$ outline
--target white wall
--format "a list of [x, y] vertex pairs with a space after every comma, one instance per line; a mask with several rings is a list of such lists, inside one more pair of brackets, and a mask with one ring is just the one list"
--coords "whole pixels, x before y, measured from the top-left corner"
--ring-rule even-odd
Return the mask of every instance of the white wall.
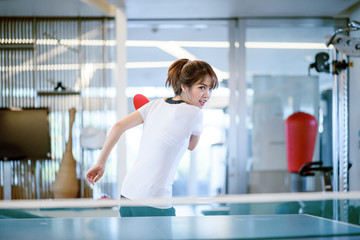
[[[352, 164], [349, 174], [349, 183], [350, 191], [360, 191], [360, 127], [360, 109], [359, 105], [360, 101], [360, 57], [351, 57], [350, 60], [354, 62], [354, 67], [350, 68], [349, 73], [349, 159]], [[360, 21], [360, 7], [352, 13], [350, 20]], [[351, 36], [360, 38], [360, 31], [351, 32]]]

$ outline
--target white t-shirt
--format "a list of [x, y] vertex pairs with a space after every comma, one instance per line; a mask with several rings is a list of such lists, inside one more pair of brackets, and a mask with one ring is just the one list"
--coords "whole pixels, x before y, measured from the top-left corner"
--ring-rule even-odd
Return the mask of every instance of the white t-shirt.
[[201, 109], [195, 106], [184, 103], [176, 104], [165, 103], [165, 99], [158, 99], [152, 101], [138, 109], [143, 119], [143, 130], [137, 158], [132, 168], [127, 174], [123, 182], [121, 193], [125, 197], [133, 200], [137, 200], [149, 198], [171, 198], [173, 181], [180, 161], [188, 146], [191, 135], [200, 135], [202, 131], [202, 121], [203, 117]]

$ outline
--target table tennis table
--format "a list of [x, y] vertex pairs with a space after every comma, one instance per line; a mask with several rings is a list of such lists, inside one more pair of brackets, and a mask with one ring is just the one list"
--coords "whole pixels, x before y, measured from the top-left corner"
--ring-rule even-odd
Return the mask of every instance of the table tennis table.
[[128, 239], [290, 239], [360, 239], [360, 226], [313, 216], [302, 214], [281, 214], [277, 215], [245, 215], [211, 216], [145, 217], [123, 218], [119, 217], [97, 218], [48, 218], [26, 219], [4, 219], [0, 220], [0, 239], [43, 240], [54, 239], [84, 239], [88, 240], [97, 239], [111, 240]]

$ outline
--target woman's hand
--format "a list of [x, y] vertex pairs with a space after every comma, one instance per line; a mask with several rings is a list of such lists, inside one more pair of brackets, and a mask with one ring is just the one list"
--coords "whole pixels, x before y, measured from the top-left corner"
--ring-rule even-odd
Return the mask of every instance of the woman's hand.
[[105, 171], [105, 166], [101, 164], [97, 163], [94, 166], [89, 169], [85, 176], [86, 176], [86, 178], [90, 183], [94, 185], [103, 175]]
[[105, 141], [104, 145], [97, 162], [86, 174], [86, 178], [90, 183], [95, 184], [103, 175], [105, 171], [106, 162], [111, 151], [119, 139], [123, 132], [144, 122], [141, 115], [137, 110], [116, 123], [112, 128], [110, 132]]

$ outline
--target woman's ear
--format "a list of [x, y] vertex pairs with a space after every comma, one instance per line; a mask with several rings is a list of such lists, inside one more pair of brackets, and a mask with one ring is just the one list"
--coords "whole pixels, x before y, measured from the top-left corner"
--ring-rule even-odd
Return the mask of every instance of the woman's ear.
[[184, 85], [186, 84], [181, 84], [181, 88], [182, 92], [186, 93], [187, 89], [188, 88]]

